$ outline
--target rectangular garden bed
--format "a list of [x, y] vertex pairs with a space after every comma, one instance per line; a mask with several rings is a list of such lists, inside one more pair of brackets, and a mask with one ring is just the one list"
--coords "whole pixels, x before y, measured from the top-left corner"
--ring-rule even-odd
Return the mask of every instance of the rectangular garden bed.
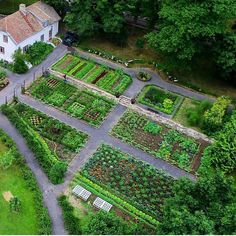
[[[174, 182], [173, 178], [169, 176], [149, 165], [143, 162], [138, 160], [126, 153], [122, 152], [118, 149], [103, 143], [97, 150], [86, 164], [80, 173], [78, 180], [87, 179], [95, 184], [93, 185], [90, 183], [91, 188], [92, 187], [97, 185], [104, 189], [104, 193], [107, 191], [112, 194], [105, 194], [106, 196], [112, 198], [115, 202], [117, 199], [114, 195], [123, 200], [145, 214], [152, 218], [143, 217], [150, 222], [157, 220], [161, 219], [162, 213], [161, 207], [164, 200], [172, 195], [172, 187]], [[142, 217], [142, 214], [138, 215]]]
[[167, 127], [156, 123], [152, 121], [147, 117], [135, 112], [128, 110], [121, 118], [112, 130], [111, 134], [116, 137], [136, 147], [141, 149], [157, 158], [161, 158], [175, 165], [180, 168], [190, 172], [196, 172], [200, 164], [200, 161], [203, 151], [208, 144], [201, 140], [196, 140]]
[[72, 76], [76, 78], [84, 81], [88, 83], [94, 84], [98, 87], [114, 95], [118, 93], [121, 94], [125, 91], [132, 82], [132, 78], [124, 73], [123, 71], [119, 70], [115, 71], [108, 68], [104, 66], [96, 64], [95, 62], [86, 60], [70, 54], [68, 54], [51, 67], [55, 70], [68, 75]]
[[57, 156], [62, 160], [69, 162], [85, 145], [88, 139], [88, 135], [69, 126], [36, 110], [24, 104], [20, 103], [15, 103], [12, 107], [27, 124], [43, 137], [52, 151], [52, 152], [56, 152]]
[[180, 103], [181, 96], [178, 95], [162, 89], [154, 85], [148, 85], [144, 87], [140, 93], [137, 98], [137, 101], [142, 104], [160, 111], [165, 113], [171, 115]]
[[29, 89], [29, 93], [36, 98], [41, 100], [44, 102], [54, 106], [65, 112], [90, 124], [97, 127], [100, 126], [103, 121], [115, 105], [115, 102], [99, 95], [95, 93], [85, 89], [76, 87], [57, 78], [52, 76], [48, 78], [43, 77], [34, 82]]

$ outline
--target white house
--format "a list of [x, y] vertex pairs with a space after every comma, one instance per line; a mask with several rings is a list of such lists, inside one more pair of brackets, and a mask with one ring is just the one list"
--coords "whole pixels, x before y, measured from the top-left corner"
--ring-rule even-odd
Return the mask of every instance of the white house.
[[58, 32], [60, 17], [54, 9], [54, 8], [46, 4], [41, 1], [39, 1], [27, 7], [25, 4], [20, 4], [19, 11], [7, 16], [0, 20], [0, 60], [2, 59], [11, 62], [12, 60], [12, 56], [17, 49], [20, 48], [24, 51], [26, 51], [28, 47], [37, 41], [44, 41], [46, 42], [53, 38]]

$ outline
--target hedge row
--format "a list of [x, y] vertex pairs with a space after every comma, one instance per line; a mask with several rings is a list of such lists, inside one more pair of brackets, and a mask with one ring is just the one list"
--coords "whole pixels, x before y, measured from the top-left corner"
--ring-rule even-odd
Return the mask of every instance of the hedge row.
[[43, 169], [52, 183], [54, 184], [58, 184], [62, 182], [68, 167], [66, 162], [64, 162], [60, 161], [56, 155], [52, 153], [44, 139], [35, 131], [22, 119], [21, 118], [15, 110], [9, 106], [5, 105], [2, 106], [2, 111], [9, 119], [15, 126], [26, 140], [29, 147], [32, 150], [36, 157], [40, 165]]
[[38, 234], [44, 235], [48, 235], [52, 233], [51, 220], [48, 213], [47, 209], [44, 207], [42, 194], [40, 190], [36, 180], [35, 177], [31, 171], [27, 166], [24, 159], [19, 152], [15, 144], [9, 136], [7, 135], [0, 129], [0, 137], [5, 140], [8, 146], [11, 146], [11, 149], [14, 156], [14, 160], [16, 165], [20, 166], [20, 170], [23, 177], [27, 186], [34, 194], [34, 207], [35, 207], [38, 220], [38, 224], [39, 228]]

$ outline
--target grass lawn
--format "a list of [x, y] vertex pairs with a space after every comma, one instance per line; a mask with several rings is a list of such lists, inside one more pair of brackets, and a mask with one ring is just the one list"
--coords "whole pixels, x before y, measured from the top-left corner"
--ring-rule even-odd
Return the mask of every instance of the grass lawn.
[[126, 47], [121, 47], [115, 44], [101, 36], [96, 35], [93, 37], [88, 38], [84, 40], [80, 43], [79, 47], [84, 48], [91, 48], [108, 53], [109, 53], [115, 56], [126, 60], [139, 59], [143, 61], [144, 62], [140, 62], [139, 66], [151, 66], [147, 64], [150, 61], [154, 61], [158, 59], [158, 57], [156, 53], [149, 49], [145, 45], [144, 49], [138, 49], [135, 45], [136, 41], [138, 38], [142, 38], [146, 33], [146, 32], [147, 31], [136, 28], [130, 28], [130, 33]]
[[37, 0], [23, 0], [25, 1], [19, 0], [0, 0], [0, 14], [8, 15], [9, 14], [13, 13], [19, 9], [19, 4], [23, 3], [27, 5], [29, 5], [35, 2], [37, 2]]
[[187, 113], [188, 109], [192, 108], [196, 108], [199, 103], [199, 102], [185, 97], [183, 102], [176, 113], [175, 114], [173, 118], [173, 120], [183, 125], [183, 126], [190, 127], [198, 131], [202, 131], [197, 127], [192, 127], [189, 123], [187, 117]]
[[[6, 170], [0, 168], [0, 207], [1, 211], [0, 218], [0, 234], [38, 234], [38, 228], [36, 210], [34, 206], [34, 194], [30, 191], [23, 178], [19, 166], [15, 165]], [[12, 213], [9, 207], [9, 203], [4, 199], [2, 193], [9, 191], [14, 195], [18, 197], [21, 201], [22, 209], [20, 213]], [[1, 156], [2, 152], [2, 143], [0, 143], [1, 151]]]

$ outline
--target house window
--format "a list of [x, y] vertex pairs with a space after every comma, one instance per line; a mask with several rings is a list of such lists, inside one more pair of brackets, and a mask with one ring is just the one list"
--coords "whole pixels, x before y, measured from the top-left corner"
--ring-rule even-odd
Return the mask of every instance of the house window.
[[26, 53], [27, 49], [28, 51], [29, 45], [25, 45], [27, 46], [23, 47], [23, 53]]
[[53, 29], [52, 27], [49, 31], [49, 39], [52, 39], [52, 33]]
[[0, 46], [0, 52], [1, 54], [5, 54], [5, 48]]
[[41, 38], [40, 36], [41, 41], [44, 41], [44, 35], [45, 34], [41, 35]]
[[8, 43], [8, 36], [7, 35], [3, 35], [3, 42]]

